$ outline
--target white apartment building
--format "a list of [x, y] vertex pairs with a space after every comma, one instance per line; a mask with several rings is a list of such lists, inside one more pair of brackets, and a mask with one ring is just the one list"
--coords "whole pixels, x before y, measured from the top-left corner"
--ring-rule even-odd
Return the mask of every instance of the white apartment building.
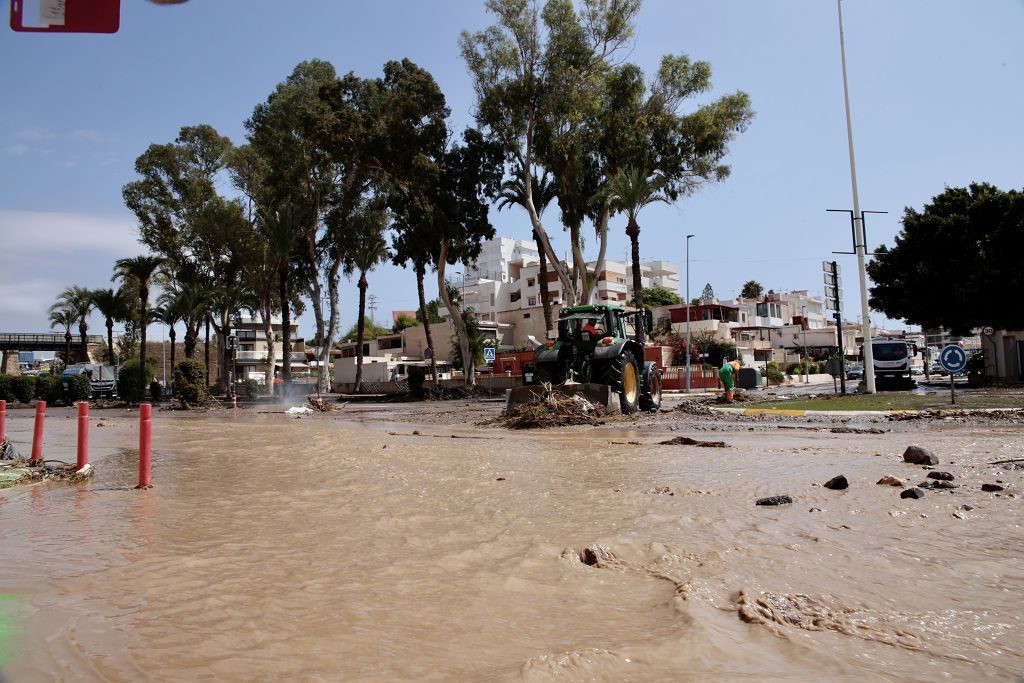
[[[253, 379], [263, 385], [268, 362], [268, 346], [262, 320], [243, 315], [232, 332], [237, 336], [239, 345], [235, 360], [239, 380]], [[298, 323], [291, 322], [291, 368], [293, 376], [309, 375], [310, 369], [306, 356], [304, 340], [298, 336]], [[272, 331], [275, 337], [273, 362], [276, 372], [283, 368], [283, 345], [282, 341], [283, 319], [277, 315], [271, 318]]]

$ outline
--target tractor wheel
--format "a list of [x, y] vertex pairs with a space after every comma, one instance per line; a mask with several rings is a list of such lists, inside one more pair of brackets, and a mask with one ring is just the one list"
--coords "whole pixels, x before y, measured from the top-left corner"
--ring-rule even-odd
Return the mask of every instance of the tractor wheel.
[[631, 351], [625, 351], [605, 366], [602, 383], [610, 385], [614, 391], [619, 392], [621, 411], [624, 414], [631, 414], [637, 411], [640, 399], [641, 387], [641, 380], [635, 358]]
[[657, 367], [651, 366], [644, 384], [644, 390], [641, 395], [639, 404], [641, 410], [648, 411], [656, 411], [660, 408], [662, 400], [661, 379], [661, 372]]

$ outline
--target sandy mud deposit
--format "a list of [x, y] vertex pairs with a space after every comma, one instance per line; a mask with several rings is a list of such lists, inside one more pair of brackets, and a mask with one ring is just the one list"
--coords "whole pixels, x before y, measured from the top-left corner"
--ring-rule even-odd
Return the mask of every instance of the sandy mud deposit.
[[[593, 427], [523, 432], [475, 424], [497, 414], [497, 404], [452, 401], [446, 404], [362, 405], [315, 415], [158, 413], [154, 418], [153, 491], [135, 491], [137, 433], [133, 414], [110, 411], [92, 434], [96, 477], [85, 483], [50, 482], [0, 491], [0, 615], [11, 635], [0, 646], [0, 676], [12, 681], [377, 680], [815, 680], [848, 681], [1018, 680], [1024, 670], [1024, 531], [1021, 516], [1024, 470], [1000, 461], [1023, 457], [1024, 426], [1002, 420], [982, 423], [727, 419], [676, 411]], [[57, 412], [47, 418], [47, 457], [73, 459], [74, 423]], [[8, 434], [21, 447], [31, 438], [31, 414], [9, 417]], [[934, 466], [904, 462], [903, 453], [913, 443], [928, 448], [940, 462]], [[790, 504], [757, 506], [757, 499], [791, 496]], [[709, 429], [726, 448], [699, 447]], [[921, 499], [900, 499], [905, 486], [923, 490]], [[835, 490], [823, 486], [842, 474], [849, 487]], [[920, 488], [927, 482], [944, 482], [957, 488]]]

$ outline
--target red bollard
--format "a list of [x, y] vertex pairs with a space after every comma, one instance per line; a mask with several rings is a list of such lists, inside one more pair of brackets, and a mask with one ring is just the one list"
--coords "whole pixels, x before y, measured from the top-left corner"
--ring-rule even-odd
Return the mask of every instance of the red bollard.
[[42, 453], [43, 441], [43, 433], [46, 405], [45, 401], [36, 401], [36, 407], [34, 429], [32, 448], [30, 463], [41, 464], [43, 457]]
[[152, 488], [150, 473], [151, 457], [151, 416], [152, 408], [151, 404], [145, 403], [141, 403], [139, 407], [140, 423], [139, 446], [139, 485], [135, 488], [142, 489], [147, 489]]
[[78, 430], [77, 453], [77, 470], [80, 471], [88, 465], [88, 433], [89, 403], [81, 400], [78, 404]]
[[231, 396], [232, 405], [232, 409], [237, 409], [237, 396], [236, 392], [232, 391]]
[[0, 444], [5, 440], [6, 406], [6, 400], [0, 400]]

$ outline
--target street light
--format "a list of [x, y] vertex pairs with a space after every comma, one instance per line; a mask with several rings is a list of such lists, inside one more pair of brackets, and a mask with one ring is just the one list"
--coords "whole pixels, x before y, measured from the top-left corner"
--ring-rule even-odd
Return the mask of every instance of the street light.
[[807, 328], [807, 321], [806, 306], [801, 306], [802, 314], [803, 341], [805, 364], [804, 362], [805, 380], [805, 384], [809, 383], [809, 358], [807, 348], [806, 332]]
[[691, 302], [689, 288], [689, 240], [696, 235], [689, 233], [686, 237], [686, 315], [686, 392], [689, 393], [691, 386], [690, 374], [691, 370], [691, 341], [690, 318], [690, 308]]

